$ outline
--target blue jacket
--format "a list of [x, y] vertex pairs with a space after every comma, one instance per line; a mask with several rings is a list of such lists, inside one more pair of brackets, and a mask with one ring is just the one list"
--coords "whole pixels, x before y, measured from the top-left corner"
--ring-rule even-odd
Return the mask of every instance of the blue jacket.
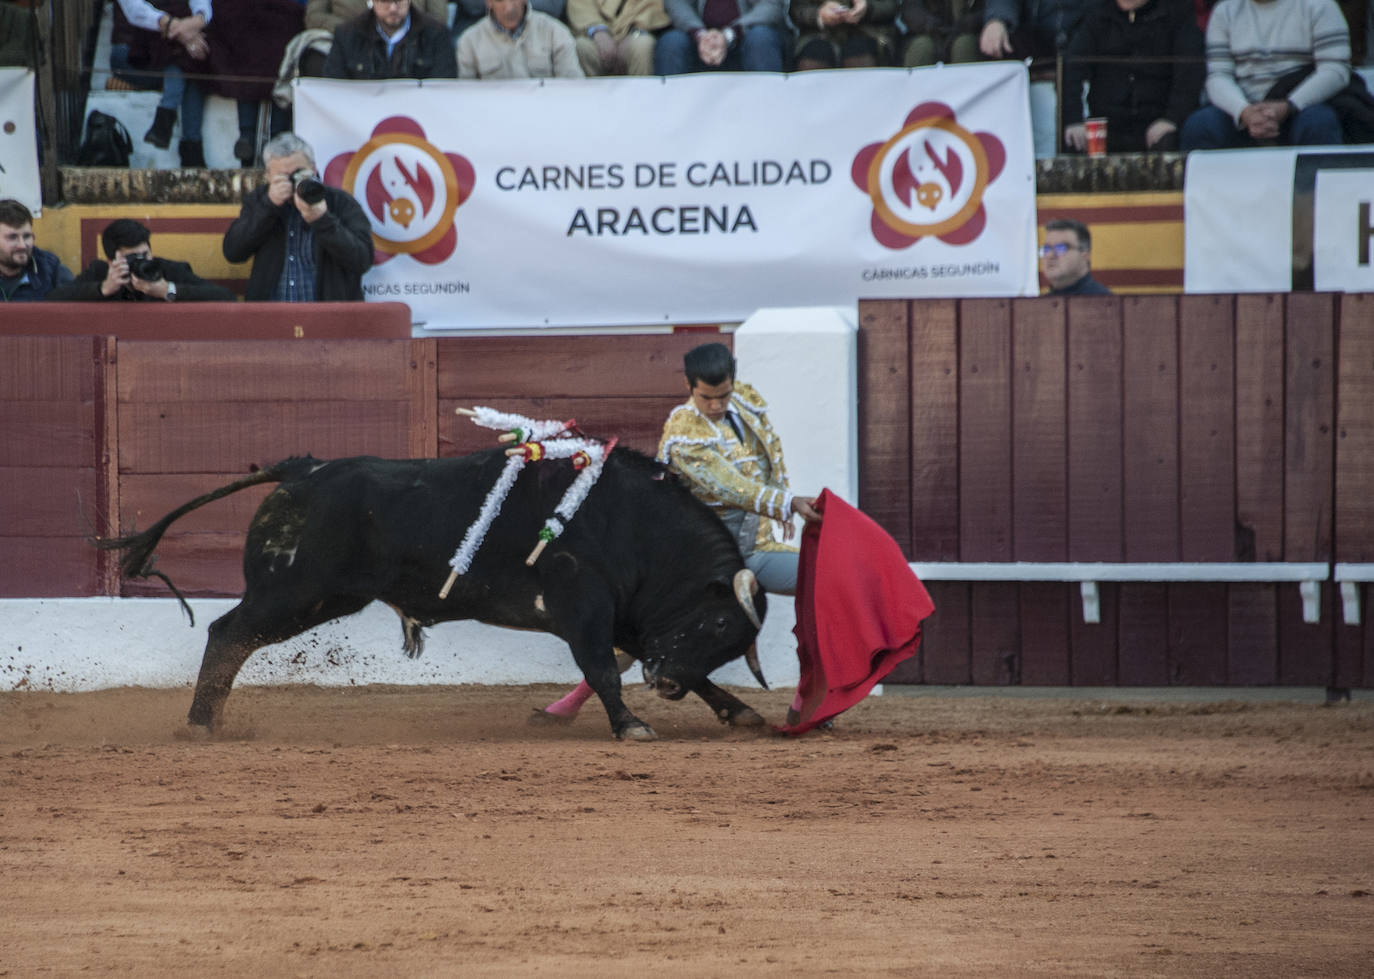
[[0, 279], [0, 301], [17, 302], [42, 301], [54, 287], [73, 282], [73, 273], [65, 267], [54, 253], [34, 247], [30, 265], [16, 283]]

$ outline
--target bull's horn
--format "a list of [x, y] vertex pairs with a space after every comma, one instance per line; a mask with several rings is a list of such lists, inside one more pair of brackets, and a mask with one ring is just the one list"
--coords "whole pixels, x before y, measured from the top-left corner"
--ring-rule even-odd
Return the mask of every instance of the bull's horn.
[[763, 626], [754, 606], [753, 597], [758, 589], [757, 579], [752, 571], [746, 568], [737, 572], [733, 579], [733, 586], [734, 594], [749, 620], [756, 630]]
[[757, 652], [756, 644], [751, 643], [745, 654], [745, 659], [747, 664], [763, 689], [768, 690], [769, 686], [762, 672]]

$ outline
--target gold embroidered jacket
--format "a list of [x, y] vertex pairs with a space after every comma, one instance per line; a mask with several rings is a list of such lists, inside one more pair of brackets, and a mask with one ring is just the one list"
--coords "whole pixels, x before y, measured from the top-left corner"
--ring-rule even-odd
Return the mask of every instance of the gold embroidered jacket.
[[782, 522], [789, 519], [793, 494], [789, 490], [781, 443], [766, 417], [766, 403], [752, 386], [736, 381], [730, 405], [741, 427], [742, 440], [725, 418], [717, 424], [698, 411], [690, 400], [674, 409], [665, 423], [657, 458], [686, 479], [693, 495], [719, 510], [739, 509], [760, 515], [755, 543], [756, 550], [794, 550], [782, 541]]

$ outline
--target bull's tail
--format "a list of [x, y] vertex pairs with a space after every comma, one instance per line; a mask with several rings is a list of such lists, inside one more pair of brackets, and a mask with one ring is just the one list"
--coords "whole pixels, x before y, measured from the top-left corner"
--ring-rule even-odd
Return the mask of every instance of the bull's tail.
[[189, 501], [167, 514], [143, 532], [121, 537], [92, 539], [91, 543], [101, 550], [127, 550], [120, 561], [121, 572], [127, 578], [141, 578], [154, 577], [161, 579], [176, 596], [194, 626], [194, 615], [184, 596], [167, 575], [156, 568], [155, 548], [166, 531], [174, 522], [186, 514], [214, 501], [249, 487], [266, 483], [278, 483], [298, 475], [302, 475], [320, 464], [309, 456], [288, 458]]

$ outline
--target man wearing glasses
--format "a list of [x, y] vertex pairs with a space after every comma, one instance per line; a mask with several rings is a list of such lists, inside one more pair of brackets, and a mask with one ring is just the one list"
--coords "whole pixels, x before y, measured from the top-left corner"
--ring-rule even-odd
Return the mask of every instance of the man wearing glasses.
[[396, 78], [456, 78], [458, 73], [455, 52], [446, 25], [427, 16], [419, 10], [412, 10], [410, 0], [368, 0], [368, 9], [353, 19], [344, 21], [335, 28], [333, 42], [324, 70], [325, 76], [331, 78], [376, 80]]
[[1054, 219], [1045, 224], [1044, 242], [1039, 249], [1040, 269], [1050, 288], [1047, 295], [1111, 295], [1111, 290], [1093, 278], [1090, 269], [1091, 236], [1087, 227], [1079, 221], [1068, 219]]

